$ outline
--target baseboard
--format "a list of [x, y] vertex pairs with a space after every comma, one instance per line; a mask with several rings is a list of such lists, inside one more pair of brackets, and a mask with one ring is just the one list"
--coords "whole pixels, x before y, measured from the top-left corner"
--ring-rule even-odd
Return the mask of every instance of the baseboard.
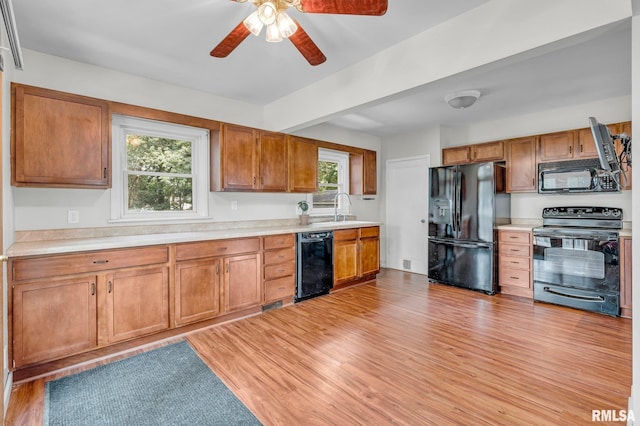
[[13, 374], [10, 370], [7, 377], [7, 380], [4, 387], [4, 414], [3, 418], [7, 417], [6, 416], [7, 410], [9, 405], [13, 383]]

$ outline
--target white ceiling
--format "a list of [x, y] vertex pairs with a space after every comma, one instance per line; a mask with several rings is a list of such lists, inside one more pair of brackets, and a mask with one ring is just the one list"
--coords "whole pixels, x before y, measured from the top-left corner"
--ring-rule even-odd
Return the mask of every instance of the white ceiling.
[[[265, 105], [322, 79], [401, 41], [486, 2], [488, 0], [390, 0], [387, 14], [381, 17], [289, 13], [297, 20], [327, 57], [326, 63], [311, 67], [290, 42], [268, 43], [261, 37], [250, 36], [225, 59], [212, 58], [209, 51], [255, 8], [252, 4], [223, 0], [120, 0], [98, 1], [76, 0], [20, 0], [13, 3], [21, 46], [25, 48], [204, 91], [223, 97], [258, 105]], [[496, 119], [524, 113], [626, 95], [631, 93], [631, 29], [628, 21], [539, 52], [530, 52], [433, 83], [386, 103], [367, 107], [330, 120], [332, 124], [381, 136], [415, 130], [437, 124], [457, 126], [479, 120]], [[442, 96], [450, 90], [479, 89], [483, 94], [477, 104], [466, 110], [454, 110], [444, 103]]]

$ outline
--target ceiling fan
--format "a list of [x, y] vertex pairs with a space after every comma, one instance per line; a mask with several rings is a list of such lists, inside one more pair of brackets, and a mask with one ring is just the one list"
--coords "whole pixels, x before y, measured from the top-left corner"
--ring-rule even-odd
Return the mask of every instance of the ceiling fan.
[[298, 23], [285, 13], [288, 8], [293, 7], [303, 13], [360, 15], [379, 16], [386, 14], [388, 0], [231, 0], [241, 3], [251, 1], [258, 9], [241, 22], [210, 52], [211, 56], [222, 58], [227, 56], [250, 34], [259, 35], [263, 27], [266, 26], [266, 40], [270, 42], [278, 42], [287, 37], [311, 65], [318, 65], [327, 60], [325, 56]]

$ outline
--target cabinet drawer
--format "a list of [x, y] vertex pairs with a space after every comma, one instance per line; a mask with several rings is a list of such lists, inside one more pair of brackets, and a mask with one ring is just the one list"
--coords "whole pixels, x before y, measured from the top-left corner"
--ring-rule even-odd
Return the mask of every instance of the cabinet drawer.
[[531, 270], [530, 262], [530, 258], [525, 257], [505, 256], [500, 256], [500, 268], [512, 268], [526, 270]]
[[507, 243], [527, 244], [531, 244], [531, 235], [529, 232], [507, 231], [499, 231], [499, 241]]
[[295, 261], [295, 249], [291, 248], [281, 250], [277, 250], [264, 253], [264, 264], [267, 265], [275, 264], [290, 261]]
[[530, 288], [530, 271], [526, 270], [515, 269], [509, 268], [501, 268], [499, 274], [500, 280], [499, 278], [500, 285], [517, 286], [517, 287]]
[[370, 227], [360, 228], [360, 237], [363, 238], [374, 237], [378, 237], [380, 233], [379, 232], [379, 227], [375, 226], [376, 227]]
[[181, 244], [176, 246], [176, 261], [209, 257], [222, 256], [245, 253], [256, 252], [260, 250], [260, 240], [258, 236], [257, 238], [248, 238], [232, 240], [220, 240]]
[[291, 276], [265, 282], [264, 295], [265, 293], [265, 302], [269, 302], [287, 297], [292, 297], [295, 293], [295, 277]]
[[518, 256], [525, 257], [530, 257], [531, 253], [531, 246], [527, 245], [510, 244], [504, 243], [500, 244], [499, 253], [502, 255]]
[[264, 266], [264, 276], [265, 280], [283, 277], [295, 274], [295, 262], [288, 262], [274, 265]]
[[13, 259], [13, 279], [17, 281], [57, 276], [71, 275], [73, 274], [156, 264], [168, 262], [168, 246], [154, 246], [141, 248], [117, 250], [108, 250], [95, 252], [65, 255], [57, 255], [38, 258]]
[[283, 248], [293, 247], [295, 244], [295, 234], [282, 234], [284, 235], [264, 236], [264, 250], [269, 250]]
[[357, 229], [343, 229], [339, 230], [335, 230], [334, 233], [334, 241], [338, 241], [355, 240], [358, 238], [358, 234], [359, 230]]

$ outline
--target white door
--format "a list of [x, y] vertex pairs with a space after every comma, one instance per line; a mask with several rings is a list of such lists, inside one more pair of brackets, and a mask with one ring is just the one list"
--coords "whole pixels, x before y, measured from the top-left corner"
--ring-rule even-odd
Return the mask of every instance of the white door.
[[429, 174], [430, 156], [416, 157], [388, 160], [386, 164], [386, 207], [387, 267], [427, 275], [428, 271], [428, 204]]

